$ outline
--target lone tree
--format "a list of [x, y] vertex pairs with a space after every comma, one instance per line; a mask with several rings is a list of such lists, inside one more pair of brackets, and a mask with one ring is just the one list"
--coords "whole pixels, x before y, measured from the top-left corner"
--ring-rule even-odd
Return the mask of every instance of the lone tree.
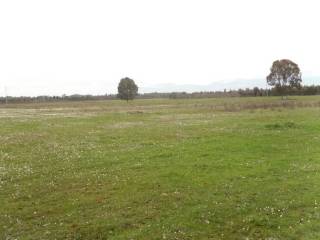
[[133, 80], [127, 77], [122, 79], [121, 79], [118, 86], [118, 96], [119, 98], [127, 101], [128, 102], [129, 100], [133, 100], [138, 93], [138, 87]]
[[286, 59], [282, 59], [284, 60], [280, 60], [274, 61], [270, 70], [271, 71], [269, 75], [267, 77], [267, 83], [271, 86], [275, 87], [277, 91], [281, 94], [282, 98], [287, 91], [288, 89], [295, 88], [299, 88], [301, 85], [302, 80], [301, 75], [300, 69], [298, 65], [290, 60]]

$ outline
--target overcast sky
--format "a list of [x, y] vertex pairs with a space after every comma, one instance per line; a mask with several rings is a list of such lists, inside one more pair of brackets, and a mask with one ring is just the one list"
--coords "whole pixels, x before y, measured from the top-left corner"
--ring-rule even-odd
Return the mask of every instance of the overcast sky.
[[273, 61], [277, 59], [288, 58], [299, 64], [305, 78], [320, 76], [320, 35], [319, 31], [320, 15], [320, 5], [317, 0], [109, 0], [100, 1], [94, 0], [76, 0], [0, 0], [0, 95], [4, 95], [5, 85], [9, 95], [56, 95], [77, 93], [84, 94], [96, 94], [115, 93], [120, 79], [127, 76], [133, 78], [142, 89], [167, 83], [206, 85], [212, 83], [219, 84], [240, 79], [264, 79]]

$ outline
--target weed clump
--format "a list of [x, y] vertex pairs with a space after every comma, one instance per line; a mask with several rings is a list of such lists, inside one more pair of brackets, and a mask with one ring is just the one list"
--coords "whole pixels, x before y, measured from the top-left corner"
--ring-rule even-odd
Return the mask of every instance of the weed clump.
[[278, 123], [266, 124], [265, 127], [270, 130], [278, 130], [293, 129], [298, 127], [299, 126], [295, 123], [291, 121], [289, 121], [282, 123]]

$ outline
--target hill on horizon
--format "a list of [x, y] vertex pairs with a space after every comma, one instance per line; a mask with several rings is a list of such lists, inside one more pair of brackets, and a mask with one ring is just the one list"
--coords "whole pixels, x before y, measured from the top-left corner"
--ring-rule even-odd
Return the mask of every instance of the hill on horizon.
[[[254, 79], [240, 79], [220, 81], [213, 82], [205, 85], [197, 84], [184, 84], [166, 83], [156, 84], [145, 86], [140, 87], [139, 91], [140, 93], [161, 92], [190, 92], [213, 91], [223, 91], [224, 89], [229, 90], [234, 90], [250, 88], [258, 87], [264, 89], [269, 86], [266, 85], [266, 80], [262, 78], [256, 78]], [[312, 76], [308, 77], [303, 77], [303, 85], [316, 85], [320, 84], [320, 77], [316, 76]]]

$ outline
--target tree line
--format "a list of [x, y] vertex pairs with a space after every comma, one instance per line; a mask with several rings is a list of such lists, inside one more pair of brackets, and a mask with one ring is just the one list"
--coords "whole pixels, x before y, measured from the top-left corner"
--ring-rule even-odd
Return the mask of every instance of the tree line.
[[[137, 94], [136, 99], [142, 99], [163, 98], [174, 99], [197, 98], [208, 98], [231, 97], [251, 97], [274, 96], [281, 96], [282, 92], [279, 92], [276, 88], [266, 89], [255, 87], [253, 88], [248, 88], [235, 90], [211, 91], [204, 91], [188, 93], [186, 92], [179, 92], [163, 93], [159, 92], [147, 93], [143, 93]], [[19, 103], [48, 102], [71, 101], [87, 101], [112, 100], [119, 99], [118, 94], [94, 95], [82, 95], [77, 94], [73, 95], [53, 96], [22, 97], [7, 97], [8, 103]], [[288, 89], [287, 92], [288, 95], [320, 95], [320, 85], [313, 85], [309, 86], [303, 86], [298, 89]], [[6, 104], [6, 97], [0, 97], [0, 104]]]
[[101, 100], [111, 100], [119, 98], [127, 101], [132, 100], [135, 98], [143, 99], [158, 98], [168, 98], [172, 99], [185, 98], [200, 98], [223, 97], [248, 97], [271, 96], [281, 96], [283, 98], [289, 95], [320, 95], [320, 85], [304, 86], [302, 84], [302, 75], [299, 66], [289, 59], [275, 60], [270, 68], [270, 72], [266, 79], [267, 83], [271, 88], [264, 89], [258, 87], [234, 90], [214, 91], [206, 91], [189, 93], [185, 92], [157, 93], [159, 92], [139, 94], [138, 91], [138, 87], [134, 80], [127, 77], [120, 80], [118, 87], [118, 94], [94, 95], [82, 95], [76, 94], [72, 95], [52, 96], [22, 97], [0, 97], [0, 103], [17, 103], [40, 102], [67, 101]]

